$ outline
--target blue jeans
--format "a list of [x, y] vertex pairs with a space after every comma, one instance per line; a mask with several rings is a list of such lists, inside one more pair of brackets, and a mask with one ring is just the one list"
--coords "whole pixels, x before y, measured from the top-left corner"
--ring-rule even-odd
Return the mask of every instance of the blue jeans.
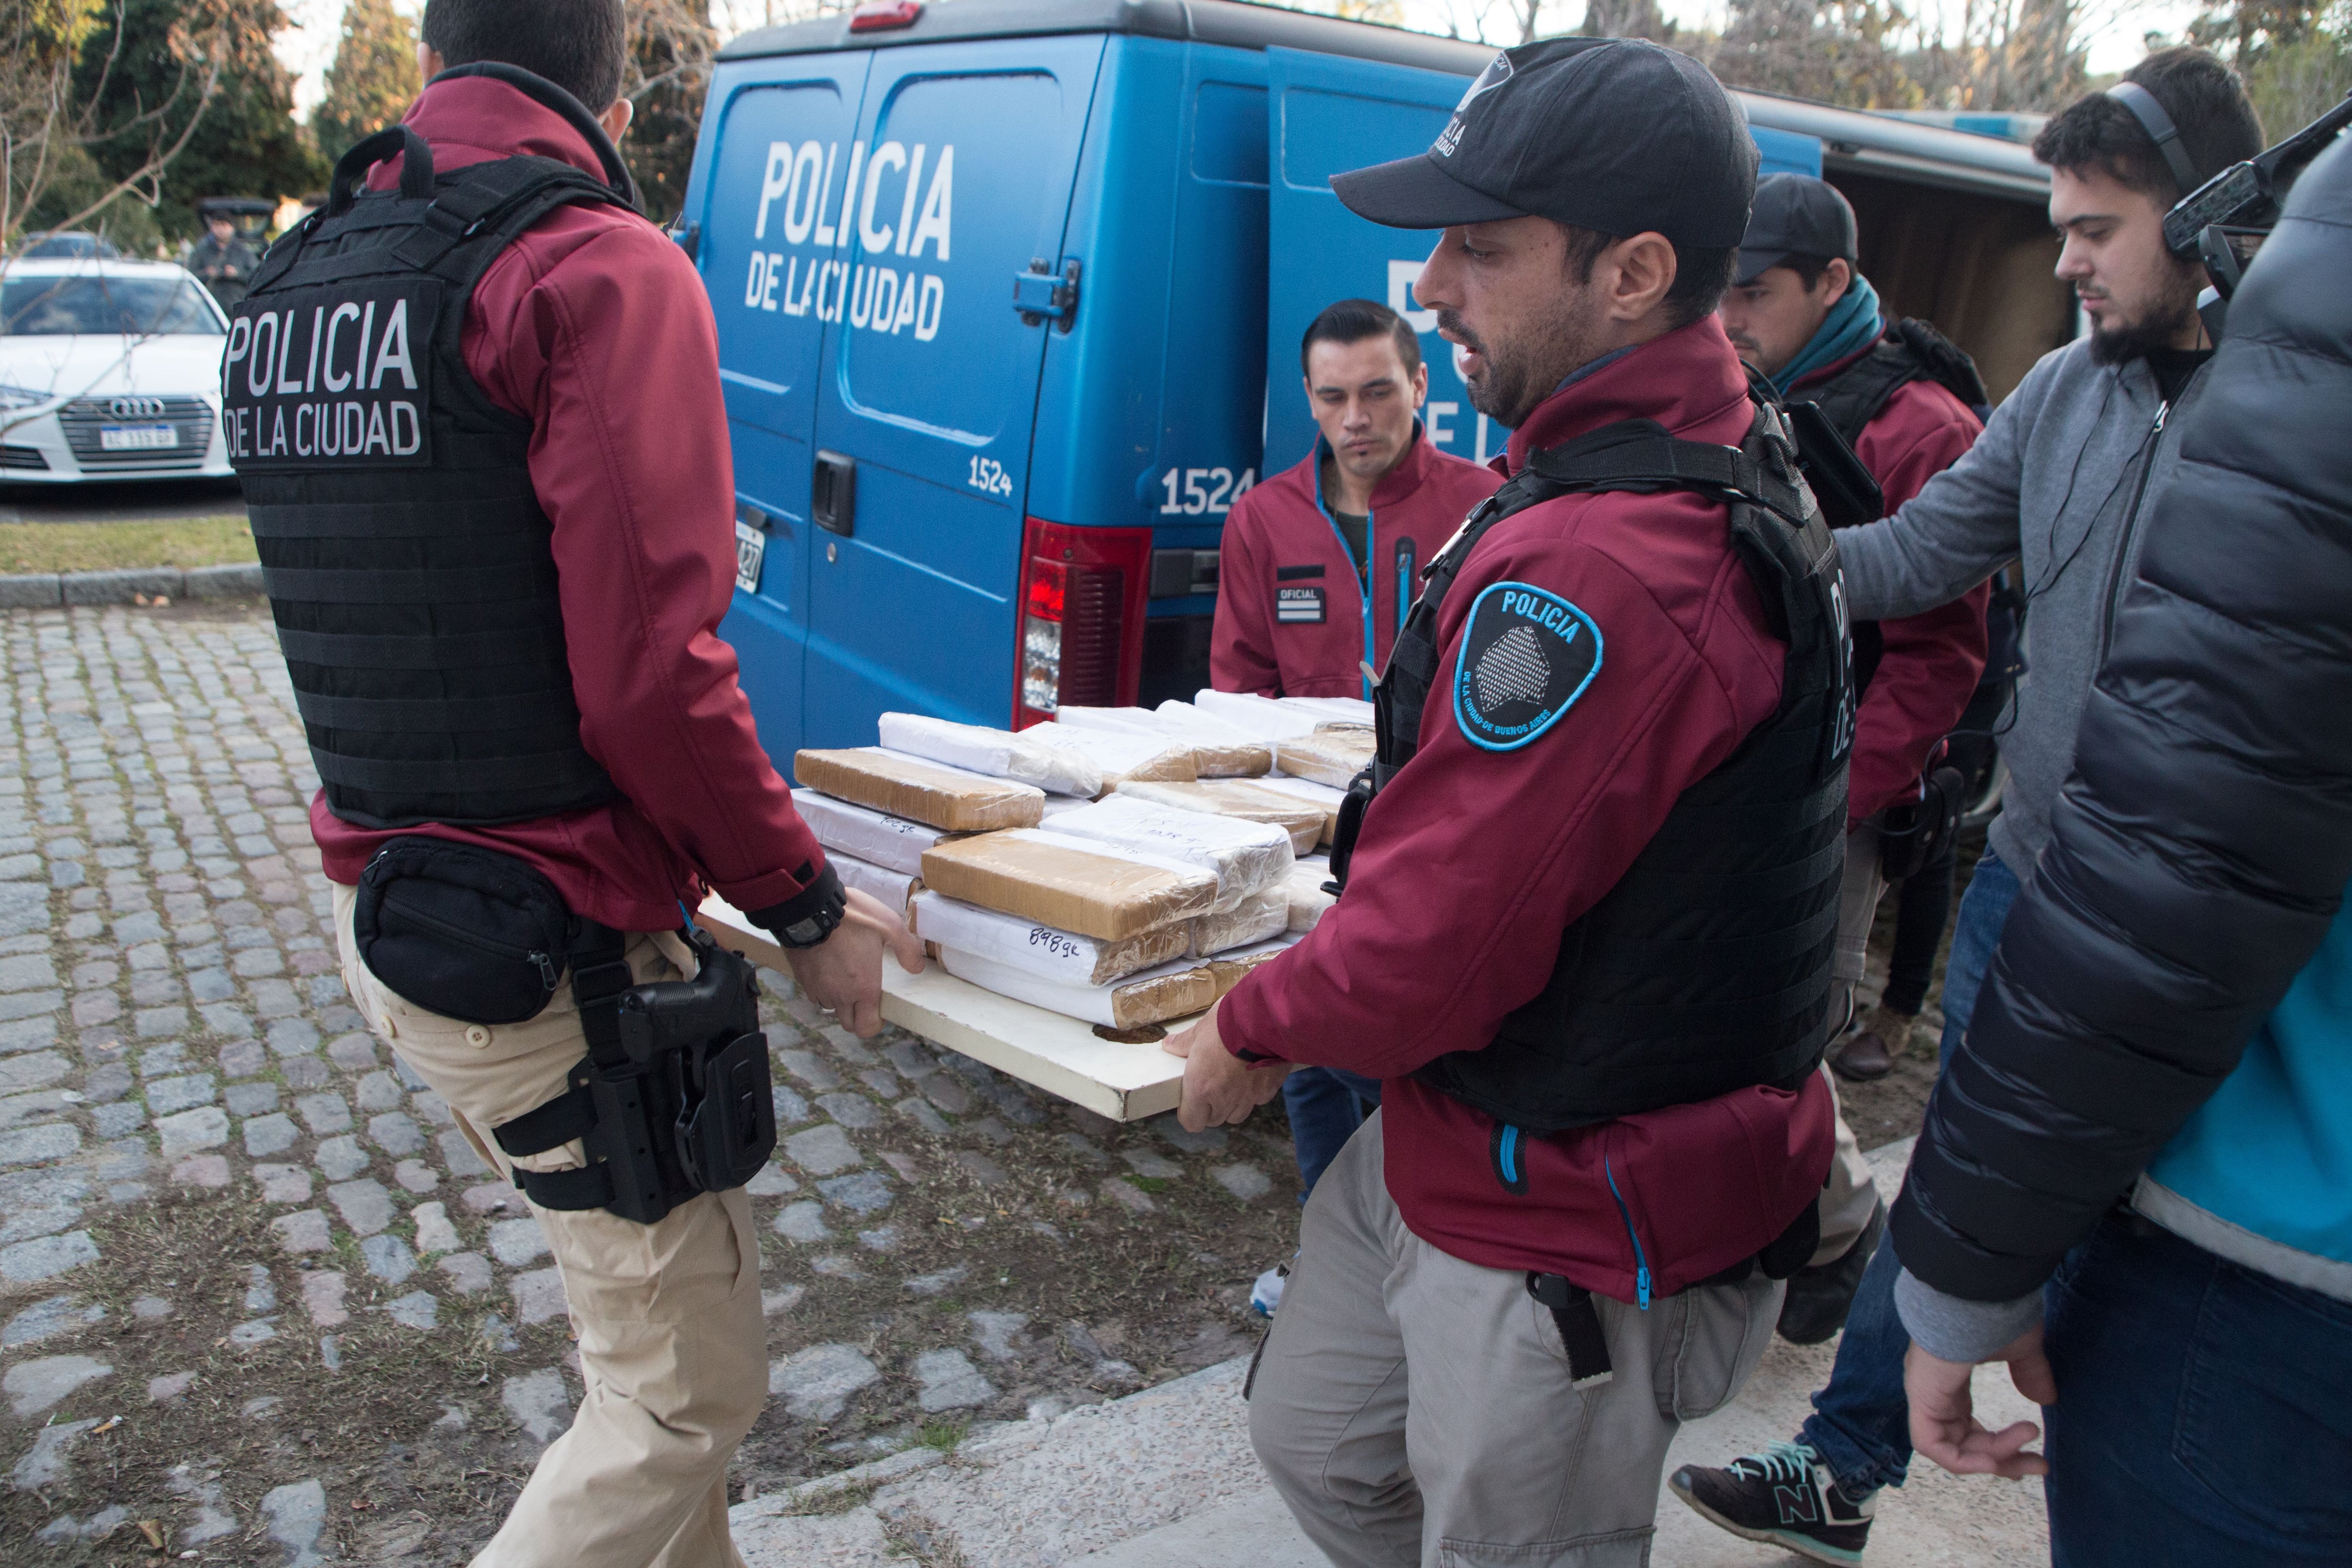
[[2149, 1224], [2108, 1218], [2063, 1263], [2046, 1291], [2046, 1343], [2062, 1399], [2043, 1411], [2052, 1472], [2046, 1482], [2053, 1568], [2192, 1563], [2199, 1568], [2251, 1568], [2282, 1562], [2352, 1563], [2352, 1305], [2233, 1265]]
[[1300, 1068], [1291, 1072], [1282, 1085], [1285, 1109], [1293, 1131], [1296, 1156], [1302, 1183], [1300, 1200], [1303, 1205], [1323, 1173], [1365, 1119], [1367, 1106], [1378, 1107], [1381, 1089], [1379, 1081], [1344, 1069], [1330, 1068]]
[[[1884, 1234], [1852, 1302], [1829, 1384], [1813, 1395], [1814, 1411], [1801, 1429], [1797, 1441], [1812, 1446], [1849, 1497], [1857, 1499], [1885, 1485], [1902, 1485], [1912, 1452], [1902, 1368], [1910, 1343], [1895, 1307], [1894, 1287], [1900, 1269], [1889, 1231]], [[1989, 850], [1979, 861], [1958, 911], [1942, 993], [1945, 1025], [1939, 1048], [1940, 1061], [1948, 1065], [1965, 1033], [2003, 926], [2021, 889], [2014, 873]]]
[[1988, 847], [1977, 863], [1957, 913], [1941, 995], [1944, 1026], [1939, 1043], [1939, 1066], [1949, 1061], [1963, 1038], [2006, 921], [2022, 889], [2014, 872]]

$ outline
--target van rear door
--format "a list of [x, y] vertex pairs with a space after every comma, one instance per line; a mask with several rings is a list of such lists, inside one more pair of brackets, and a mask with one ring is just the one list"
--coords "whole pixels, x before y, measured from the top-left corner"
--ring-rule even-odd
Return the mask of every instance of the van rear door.
[[803, 670], [809, 626], [812, 464], [821, 344], [827, 327], [812, 304], [817, 274], [839, 253], [837, 174], [829, 186], [825, 175], [849, 157], [870, 55], [861, 52], [800, 56], [721, 71], [709, 116], [718, 122], [698, 208], [702, 235], [697, 256], [716, 317], [738, 499], [739, 558], [747, 563], [721, 634], [738, 650], [741, 677], [763, 743], [782, 767], [802, 741]]
[[1014, 279], [1035, 260], [1060, 275], [1071, 188], [1105, 40], [1099, 35], [940, 44], [877, 52], [856, 132], [829, 188], [844, 249], [818, 271], [812, 310], [826, 322], [815, 417], [815, 523], [809, 565], [804, 745], [870, 744], [877, 713], [897, 709], [1000, 726], [1010, 721], [1014, 668], [1014, 595], [1040, 369], [1052, 321], [1025, 322], [1013, 307]]

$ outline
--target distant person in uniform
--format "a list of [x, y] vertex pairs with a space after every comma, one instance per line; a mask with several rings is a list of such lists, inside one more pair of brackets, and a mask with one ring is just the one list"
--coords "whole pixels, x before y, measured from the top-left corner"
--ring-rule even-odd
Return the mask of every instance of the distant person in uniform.
[[1364, 697], [1370, 692], [1366, 668], [1378, 670], [1418, 590], [1416, 574], [1460, 525], [1467, 512], [1502, 483], [1500, 475], [1435, 447], [1418, 416], [1429, 386], [1417, 333], [1389, 307], [1359, 298], [1331, 304], [1307, 328], [1300, 347], [1304, 391], [1320, 432], [1312, 453], [1247, 492], [1232, 508], [1223, 529], [1212, 651], [1212, 684], [1216, 689], [1280, 697]]
[[[1218, 689], [1269, 696], [1358, 696], [1369, 689], [1365, 668], [1378, 668], [1415, 595], [1417, 573], [1473, 508], [1501, 485], [1501, 475], [1437, 449], [1418, 416], [1429, 386], [1417, 333], [1393, 310], [1372, 300], [1351, 299], [1327, 307], [1307, 328], [1300, 345], [1303, 388], [1320, 433], [1312, 452], [1292, 468], [1248, 491], [1232, 509], [1223, 531], [1212, 656], [1212, 684]], [[1340, 1069], [1307, 1068], [1292, 1074], [1283, 1087], [1304, 1200], [1380, 1096], [1377, 1081]], [[1253, 1302], [1270, 1312], [1279, 1302], [1283, 1276], [1272, 1269], [1258, 1280]]]
[[206, 234], [194, 246], [186, 265], [225, 309], [245, 298], [259, 258], [252, 245], [241, 237], [230, 216], [216, 213], [208, 217]]

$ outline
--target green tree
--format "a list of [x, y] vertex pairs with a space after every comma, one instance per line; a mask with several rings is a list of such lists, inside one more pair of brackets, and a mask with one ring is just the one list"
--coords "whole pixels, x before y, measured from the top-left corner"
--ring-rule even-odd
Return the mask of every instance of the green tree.
[[2298, 40], [2271, 47], [2242, 68], [2250, 96], [2272, 141], [2281, 140], [2305, 126], [2352, 92], [2352, 37], [2342, 32], [2315, 31]]
[[634, 105], [633, 123], [621, 149], [638, 184], [643, 208], [656, 223], [669, 224], [681, 211], [718, 38], [709, 18], [708, 0], [631, 0], [626, 7], [629, 22], [629, 55], [622, 90]]
[[[152, 194], [156, 220], [166, 237], [189, 237], [199, 232], [194, 201], [211, 195], [293, 196], [322, 187], [327, 167], [291, 117], [293, 79], [271, 52], [271, 37], [287, 24], [276, 0], [117, 0], [119, 34], [99, 33], [84, 45], [75, 71], [76, 89], [91, 102], [93, 129], [88, 148], [101, 173], [113, 180], [130, 178], [150, 156], [157, 137], [185, 138], [177, 157], [156, 177]], [[186, 81], [199, 68], [213, 87], [208, 97], [189, 92]]]
[[1588, 0], [1584, 20], [1579, 31], [1584, 36], [1601, 37], [1634, 37], [1673, 43], [1678, 31], [1676, 24], [1664, 17], [1657, 0]]
[[318, 150], [330, 163], [362, 137], [398, 121], [422, 88], [415, 58], [417, 37], [415, 25], [386, 0], [348, 0], [336, 57], [325, 75], [325, 95], [310, 121]]
[[1863, 109], [1898, 109], [1917, 106], [1922, 93], [1902, 66], [1895, 43], [1910, 26], [1910, 18], [1894, 5], [1866, 0], [1731, 0], [1722, 37], [1701, 56], [1726, 83]]
[[2271, 139], [2280, 140], [2305, 125], [2352, 90], [2352, 4], [2314, 4], [2307, 0], [2240, 0], [2202, 14], [2188, 29], [2188, 40], [2214, 49], [2234, 64]]

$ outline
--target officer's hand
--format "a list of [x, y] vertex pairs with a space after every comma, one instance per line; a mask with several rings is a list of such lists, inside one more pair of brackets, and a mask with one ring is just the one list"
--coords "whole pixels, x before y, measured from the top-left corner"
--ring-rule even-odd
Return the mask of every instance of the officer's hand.
[[907, 973], [920, 973], [924, 966], [923, 947], [899, 917], [868, 893], [849, 889], [843, 921], [825, 942], [811, 949], [787, 950], [786, 956], [797, 985], [820, 1007], [835, 1014], [844, 1026], [862, 1038], [879, 1032], [883, 952], [887, 949]]
[[1180, 1122], [1188, 1131], [1198, 1131], [1213, 1125], [1239, 1123], [1277, 1092], [1294, 1064], [1276, 1062], [1254, 1065], [1242, 1061], [1226, 1047], [1217, 1028], [1217, 1007], [1213, 1005], [1200, 1022], [1165, 1042], [1162, 1049], [1186, 1059], [1179, 1112]]

